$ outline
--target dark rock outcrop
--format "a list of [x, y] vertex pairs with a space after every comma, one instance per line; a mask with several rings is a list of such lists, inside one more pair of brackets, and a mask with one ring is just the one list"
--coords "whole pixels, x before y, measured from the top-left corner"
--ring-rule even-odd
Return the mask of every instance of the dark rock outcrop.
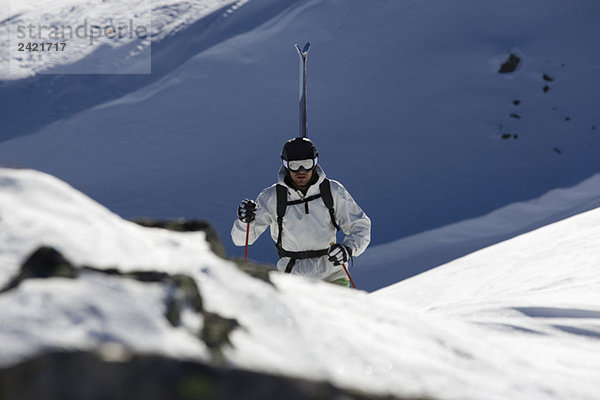
[[[206, 233], [210, 248], [214, 253], [223, 258], [226, 258], [224, 247], [216, 231], [208, 222], [196, 220], [154, 220], [149, 218], [133, 219], [132, 221], [144, 227], [159, 228], [182, 232], [189, 232], [202, 231]], [[277, 270], [271, 266], [262, 264], [258, 264], [247, 260], [234, 259], [233, 262], [235, 262], [239, 269], [256, 278], [264, 281], [270, 283], [269, 274]]]
[[59, 252], [55, 249], [51, 247], [43, 246], [34, 251], [22, 264], [19, 272], [0, 292], [1, 293], [11, 290], [19, 286], [21, 282], [27, 279], [44, 278], [58, 277], [67, 278], [76, 278], [78, 274], [78, 270]]
[[516, 56], [516, 55], [511, 53], [508, 58], [501, 66], [498, 72], [501, 73], [510, 73], [515, 71], [518, 67], [521, 61], [520, 57]]
[[270, 273], [282, 273], [272, 266], [268, 265], [255, 263], [256, 262], [240, 259], [233, 260], [239, 269], [244, 272], [257, 279], [262, 280], [272, 285], [272, 283], [269, 277]]
[[0, 370], [0, 398], [7, 400], [36, 399], [53, 400], [131, 400], [135, 399], [154, 400], [198, 400], [202, 399], [217, 400], [245, 399], [250, 400], [278, 399], [317, 400], [343, 399], [347, 400], [386, 399], [398, 399], [391, 396], [375, 396], [367, 394], [345, 391], [325, 382], [320, 382], [242, 370], [216, 367], [197, 362], [178, 360], [156, 355], [129, 355], [123, 359], [106, 359], [101, 353], [85, 352], [59, 352], [42, 355]]
[[212, 251], [219, 256], [226, 259], [226, 255], [224, 247], [215, 229], [206, 221], [188, 219], [170, 220], [156, 220], [148, 218], [138, 218], [131, 221], [145, 227], [165, 229], [180, 232], [194, 232], [201, 231], [205, 232], [207, 240]]
[[549, 82], [553, 82], [555, 79], [547, 74], [544, 73], [542, 77], [543, 80]]

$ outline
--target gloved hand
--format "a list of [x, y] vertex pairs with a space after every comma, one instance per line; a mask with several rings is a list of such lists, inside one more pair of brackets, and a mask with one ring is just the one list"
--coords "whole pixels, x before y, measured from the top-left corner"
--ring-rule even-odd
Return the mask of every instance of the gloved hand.
[[256, 216], [255, 212], [257, 207], [256, 203], [252, 200], [244, 199], [238, 208], [238, 217], [242, 222], [246, 223], [250, 223], [254, 221]]
[[342, 244], [337, 243], [330, 246], [328, 254], [328, 260], [336, 266], [346, 263], [352, 255], [352, 252], [350, 248]]

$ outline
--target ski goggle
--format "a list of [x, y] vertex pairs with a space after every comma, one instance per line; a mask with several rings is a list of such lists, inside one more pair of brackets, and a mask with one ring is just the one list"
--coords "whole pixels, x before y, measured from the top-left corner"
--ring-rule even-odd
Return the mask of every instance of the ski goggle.
[[289, 161], [283, 160], [283, 166], [293, 172], [297, 172], [301, 169], [308, 171], [312, 170], [316, 165], [318, 161], [318, 158], [313, 158], [315, 159], [295, 160]]

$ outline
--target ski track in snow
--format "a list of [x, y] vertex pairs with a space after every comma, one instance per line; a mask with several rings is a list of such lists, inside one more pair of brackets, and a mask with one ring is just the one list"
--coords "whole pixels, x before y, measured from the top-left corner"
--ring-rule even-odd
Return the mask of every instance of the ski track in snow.
[[[39, 1], [21, 0], [4, 0], [9, 6], [2, 9], [12, 15], [1, 14], [3, 28], [0, 32], [2, 43], [10, 43], [14, 46], [19, 40], [17, 35], [19, 26], [39, 28], [32, 31], [36, 38], [38, 33], [49, 34], [49, 27], [61, 27], [65, 26], [76, 27], [81, 26], [86, 22], [95, 26], [118, 26], [129, 17], [139, 21], [152, 21], [149, 34], [152, 40], [157, 42], [184, 29], [197, 21], [219, 9], [226, 18], [249, 1], [217, 0], [193, 1], [165, 0], [134, 0], [126, 2], [110, 1], [104, 2], [64, 0], [48, 2], [41, 5]], [[21, 79], [41, 73], [50, 73], [53, 68], [76, 63], [91, 55], [97, 47], [88, 46], [89, 42], [81, 43], [72, 39], [67, 41], [69, 50], [60, 55], [49, 52], [32, 53], [24, 57], [8, 59], [11, 54], [7, 51], [0, 53], [0, 79]], [[132, 37], [124, 37], [113, 43], [106, 38], [98, 38], [98, 43], [109, 44], [113, 49], [114, 54], [118, 54], [117, 48], [126, 46], [132, 41]], [[150, 45], [150, 40], [142, 42], [144, 46]], [[114, 72], [119, 73], [118, 68]]]

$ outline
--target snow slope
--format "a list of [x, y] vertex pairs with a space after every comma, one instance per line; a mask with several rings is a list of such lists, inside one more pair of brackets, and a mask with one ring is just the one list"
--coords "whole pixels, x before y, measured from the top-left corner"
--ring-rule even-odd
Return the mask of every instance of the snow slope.
[[[596, 209], [482, 250], [377, 292], [375, 296], [383, 299], [398, 300], [431, 314], [446, 318], [458, 319], [483, 328], [485, 336], [494, 337], [500, 347], [510, 343], [513, 350], [529, 356], [527, 362], [532, 371], [540, 371], [545, 378], [558, 384], [573, 379], [570, 394], [563, 394], [563, 398], [576, 398], [589, 388], [597, 393], [600, 386], [600, 355], [598, 344], [600, 336], [600, 271], [598, 267], [598, 237], [600, 233], [600, 210]], [[572, 375], [578, 375], [588, 383], [583, 385]], [[590, 398], [597, 396], [590, 392]]]
[[[600, 352], [597, 341], [600, 334], [600, 276], [594, 260], [598, 250], [599, 210], [591, 211], [494, 246], [374, 294], [354, 290], [284, 274], [271, 274], [273, 286], [238, 271], [232, 264], [209, 253], [201, 235], [177, 233], [138, 227], [125, 221], [53, 177], [33, 171], [0, 169], [0, 245], [2, 280], [6, 281], [26, 254], [42, 243], [54, 245], [74, 260], [102, 267], [107, 263], [126, 270], [136, 266], [189, 273], [198, 281], [206, 309], [238, 320], [241, 326], [231, 337], [233, 346], [224, 352], [230, 365], [260, 371], [327, 380], [343, 387], [375, 393], [421, 396], [440, 399], [595, 399], [599, 390]], [[31, 280], [0, 296], [0, 335], [3, 348], [0, 363], [5, 365], [39, 351], [57, 348], [102, 348], [107, 345], [142, 351], [151, 351], [203, 360], [206, 352], [184, 329], [160, 325], [160, 289], [140, 284], [125, 285], [93, 274], [71, 282], [65, 279]], [[90, 256], [91, 240], [105, 251]], [[101, 257], [106, 251], [115, 258]]]
[[[220, 234], [230, 255], [242, 254], [227, 238], [238, 202], [245, 197], [253, 197], [275, 180], [282, 143], [297, 133], [297, 57], [292, 44], [309, 40], [313, 43], [309, 61], [309, 135], [320, 149], [322, 165], [330, 177], [342, 181], [373, 221], [373, 245], [392, 244], [401, 239], [416, 240], [425, 253], [434, 253], [439, 243], [419, 234], [482, 216], [515, 203], [534, 200], [555, 189], [573, 187], [600, 171], [598, 115], [600, 54], [588, 49], [598, 47], [600, 29], [597, 20], [600, 4], [594, 0], [567, 2], [558, 0], [448, 1], [296, 1], [252, 0], [237, 8], [218, 9], [199, 21], [184, 12], [163, 28], [165, 35], [152, 42], [152, 76], [133, 77], [97, 76], [38, 76], [0, 84], [0, 160], [4, 164], [37, 168], [62, 178], [122, 216], [191, 217], [210, 219]], [[581, 211], [581, 204], [562, 203], [561, 209], [518, 213], [521, 223], [489, 226], [467, 246], [459, 241], [435, 261], [444, 262], [487, 244]], [[251, 249], [250, 258], [275, 263], [277, 254], [266, 236]], [[383, 287], [406, 277], [406, 270], [386, 271], [371, 289]], [[523, 58], [518, 70], [508, 75], [496, 72], [512, 52]], [[452, 229], [438, 231], [447, 244]], [[199, 11], [204, 2], [188, 2]], [[434, 265], [425, 262], [414, 274]]]
[[574, 213], [600, 207], [600, 176], [598, 174], [571, 188], [559, 189], [551, 191], [537, 199], [515, 203], [478, 218], [463, 221], [378, 246], [372, 246], [362, 255], [354, 261], [352, 276], [361, 289], [369, 291], [381, 289], [385, 282], [405, 279], [454, 259], [490, 245], [531, 230], [538, 226], [546, 225], [558, 219], [565, 218]]
[[[158, 41], [219, 10], [224, 13], [231, 13], [247, 1], [219, 0], [207, 0], [199, 2], [183, 2], [167, 0], [102, 1], [104, 2], [65, 0], [46, 2], [27, 0], [3, 0], [0, 12], [0, 26], [3, 38], [3, 50], [0, 54], [0, 79], [7, 80], [23, 79], [38, 74], [93, 73], [146, 73], [151, 71], [136, 70], [136, 63], [143, 61], [151, 51], [150, 45], [152, 40]], [[60, 40], [67, 43], [67, 51], [61, 52], [46, 51], [29, 54], [15, 52], [16, 44], [25, 40], [56, 42], [50, 36], [53, 27], [57, 27], [57, 32], [67, 32]], [[94, 26], [99, 28], [124, 26], [128, 25], [130, 19], [137, 25], [143, 25], [148, 31], [147, 39], [141, 40], [132, 35], [122, 34], [111, 40], [99, 32], [87, 31], [84, 37], [84, 30], [80, 29], [80, 34], [70, 35], [71, 29], [60, 30], [64, 27], [72, 27], [77, 34], [77, 28]], [[105, 71], [100, 70], [91, 63], [105, 63]], [[90, 37], [94, 34], [96, 45], [90, 45]], [[27, 33], [25, 38], [18, 37], [21, 32]], [[141, 46], [141, 49], [132, 48], [132, 44]], [[102, 46], [110, 48], [103, 50]]]

